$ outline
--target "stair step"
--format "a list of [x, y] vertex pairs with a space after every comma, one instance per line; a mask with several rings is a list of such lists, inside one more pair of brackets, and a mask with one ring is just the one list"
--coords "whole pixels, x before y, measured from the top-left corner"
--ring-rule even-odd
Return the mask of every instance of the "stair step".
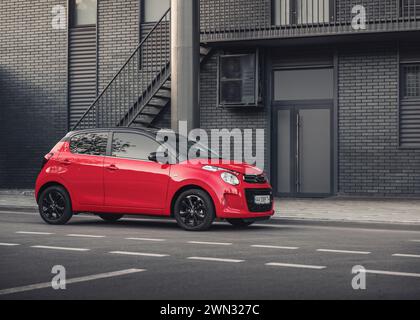
[[132, 122], [134, 123], [132, 124], [136, 124], [145, 126], [149, 126], [151, 123], [151, 122], [140, 120], [136, 120]]

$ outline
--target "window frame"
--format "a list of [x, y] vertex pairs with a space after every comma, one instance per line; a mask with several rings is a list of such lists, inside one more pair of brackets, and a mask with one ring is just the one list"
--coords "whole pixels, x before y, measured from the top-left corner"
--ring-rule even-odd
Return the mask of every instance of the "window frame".
[[107, 156], [114, 159], [118, 159], [133, 160], [138, 161], [153, 162], [155, 162], [148, 159], [143, 159], [128, 157], [124, 157], [114, 156], [113, 153], [113, 143], [115, 134], [121, 133], [128, 134], [139, 135], [147, 138], [153, 141], [160, 146], [162, 146], [162, 144], [155, 139], [149, 135], [145, 134], [141, 132], [128, 131], [124, 130], [115, 130], [117, 131], [112, 131], [112, 132], [109, 137], [110, 139], [108, 143], [109, 143], [109, 152]]
[[314, 22], [298, 23], [298, 14], [297, 9], [298, 5], [297, 0], [289, 0], [289, 11], [287, 15], [288, 19], [288, 23], [280, 24], [282, 23], [276, 24], [276, 15], [281, 13], [275, 10], [276, 6], [276, 2], [282, 0], [271, 0], [271, 20], [273, 26], [277, 26], [288, 27], [297, 25], [301, 26], [322, 25], [328, 25], [335, 22], [336, 16], [336, 1], [332, 0], [328, 0], [329, 2], [329, 15], [328, 17], [329, 21], [318, 22]]
[[[110, 134], [108, 131], [93, 131], [91, 132], [77, 132], [69, 137], [68, 140], [68, 148], [69, 152], [73, 155], [80, 156], [88, 156], [101, 157], [105, 157], [108, 155], [108, 151]], [[106, 142], [105, 151], [103, 155], [90, 154], [76, 153], [72, 151], [71, 144], [72, 140], [76, 137], [82, 135], [91, 135], [93, 134], [97, 134], [95, 135], [104, 134], [106, 135]]]
[[398, 69], [399, 75], [398, 80], [399, 78], [398, 91], [398, 144], [400, 149], [412, 149], [416, 150], [420, 149], [420, 143], [402, 143], [402, 131], [401, 124], [402, 120], [401, 116], [402, 110], [405, 104], [408, 105], [415, 103], [418, 103], [420, 106], [420, 94], [418, 97], [408, 98], [405, 97], [406, 87], [406, 73], [404, 72], [404, 68], [409, 65], [416, 65], [420, 67], [420, 59], [406, 59], [402, 60], [399, 56], [399, 64]]
[[100, 0], [96, 0], [95, 17], [95, 24], [85, 24], [75, 25], [76, 11], [76, 0], [68, 0], [68, 24], [70, 28], [75, 28], [92, 27], [96, 27], [98, 23], [98, 1]]
[[[261, 105], [260, 78], [260, 67], [259, 50], [258, 49], [254, 50], [241, 52], [235, 52], [223, 53], [218, 56], [217, 71], [217, 106], [223, 108], [233, 108], [260, 107]], [[238, 102], [232, 103], [222, 103], [221, 101], [222, 93], [221, 86], [224, 81], [230, 81], [228, 80], [221, 80], [221, 69], [222, 65], [221, 60], [226, 57], [239, 57], [248, 56], [250, 55], [254, 55], [255, 64], [254, 75], [254, 101], [251, 103], [242, 103]], [[243, 82], [245, 78], [241, 78]]]

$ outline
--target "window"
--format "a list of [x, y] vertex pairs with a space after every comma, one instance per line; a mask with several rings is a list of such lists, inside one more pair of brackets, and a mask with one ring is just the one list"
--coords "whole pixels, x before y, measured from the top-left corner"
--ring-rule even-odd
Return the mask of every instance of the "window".
[[420, 1], [410, 0], [400, 0], [400, 16], [406, 18], [416, 18], [420, 16]]
[[420, 148], [420, 63], [402, 63], [400, 71], [400, 117], [400, 145], [404, 147], [413, 147]]
[[79, 134], [72, 137], [70, 141], [70, 151], [75, 154], [94, 155], [101, 156], [105, 156], [106, 154], [108, 135], [107, 133], [88, 133], [84, 134]]
[[70, 5], [72, 26], [96, 25], [97, 13], [97, 0], [71, 0]]
[[330, 17], [333, 11], [332, 7], [333, 2], [329, 0], [274, 0], [274, 20], [276, 25], [304, 24], [323, 23], [330, 22]]
[[257, 76], [258, 72], [257, 63], [257, 55], [254, 53], [243, 54], [223, 55], [219, 57], [219, 105], [227, 106], [230, 105], [257, 105], [257, 94], [258, 90], [257, 85]]
[[143, 0], [143, 2], [144, 22], [156, 22], [160, 20], [160, 19], [169, 8], [170, 6], [170, 0]]
[[153, 152], [157, 152], [160, 144], [154, 140], [146, 136], [140, 134], [130, 133], [117, 132], [113, 134], [112, 151], [112, 157], [127, 158], [143, 160], [148, 160], [149, 155]]
[[274, 72], [274, 100], [278, 101], [299, 100], [326, 100], [333, 99], [334, 95], [334, 73], [333, 68], [317, 68], [313, 69], [309, 69], [279, 70]]

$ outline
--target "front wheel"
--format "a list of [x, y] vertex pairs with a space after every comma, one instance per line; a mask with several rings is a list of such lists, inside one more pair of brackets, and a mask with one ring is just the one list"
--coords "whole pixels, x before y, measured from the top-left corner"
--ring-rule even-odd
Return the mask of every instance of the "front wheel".
[[174, 216], [179, 226], [189, 231], [200, 231], [207, 230], [211, 225], [215, 217], [215, 209], [212, 200], [208, 194], [202, 190], [198, 189], [191, 189], [183, 192], [178, 196], [174, 206]]
[[122, 218], [124, 216], [121, 214], [100, 214], [99, 217], [105, 221], [108, 222], [115, 222]]
[[228, 222], [235, 227], [240, 228], [244, 228], [249, 226], [253, 224], [256, 221], [241, 219], [227, 219]]
[[63, 187], [56, 185], [58, 186], [51, 186], [47, 188], [40, 194], [38, 204], [40, 214], [42, 218], [46, 223], [54, 225], [63, 225], [67, 223], [71, 218], [73, 213], [72, 212], [70, 197], [67, 191]]

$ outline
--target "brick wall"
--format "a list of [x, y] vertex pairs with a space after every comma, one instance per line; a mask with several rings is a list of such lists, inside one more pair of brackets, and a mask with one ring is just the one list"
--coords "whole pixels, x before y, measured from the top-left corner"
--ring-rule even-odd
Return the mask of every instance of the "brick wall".
[[108, 0], [100, 0], [98, 3], [98, 36], [99, 40], [98, 49], [98, 74], [99, 92], [105, 87], [115, 74], [122, 66], [139, 43], [139, 6], [140, 0], [126, 0], [122, 1]]
[[53, 18], [52, 9], [53, 5], [66, 5], [67, 0], [48, 0], [32, 1], [10, 0], [0, 2], [0, 138], [0, 188], [32, 188], [43, 157], [67, 131], [67, 74], [66, 70], [67, 62], [67, 30], [53, 30], [51, 23]]
[[343, 47], [339, 49], [339, 191], [344, 194], [385, 195], [397, 194], [402, 195], [420, 194], [420, 150], [409, 150], [399, 149], [398, 132], [398, 69], [397, 46], [393, 44], [367, 47]]

